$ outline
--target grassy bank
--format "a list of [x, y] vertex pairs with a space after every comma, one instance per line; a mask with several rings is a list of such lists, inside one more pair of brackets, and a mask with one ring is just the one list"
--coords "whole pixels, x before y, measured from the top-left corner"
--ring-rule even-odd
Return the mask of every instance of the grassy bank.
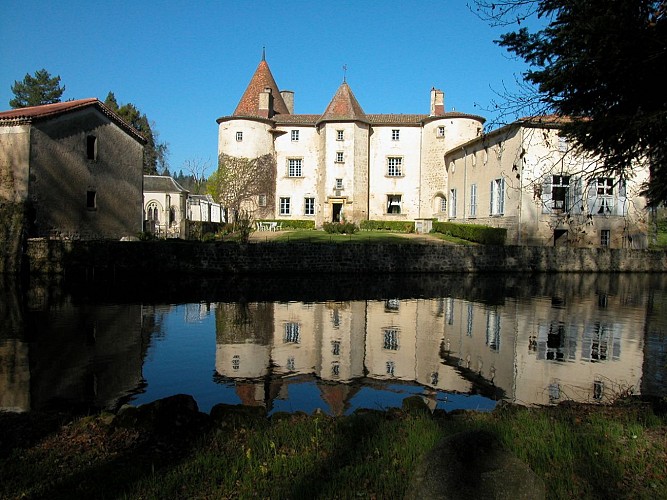
[[[665, 498], [667, 494], [667, 419], [664, 413], [664, 399], [660, 409], [654, 404], [635, 400], [610, 406], [565, 405], [545, 408], [502, 407], [491, 413], [432, 414], [422, 411], [367, 412], [336, 418], [323, 415], [282, 415], [267, 419], [261, 412], [245, 409], [213, 423], [198, 433], [183, 431], [157, 435], [140, 428], [117, 427], [111, 415], [91, 416], [58, 426], [51, 420], [41, 430], [37, 416], [1, 414], [0, 498], [10, 498], [402, 498], [419, 458], [444, 436], [468, 429], [488, 430], [499, 437], [506, 447], [529, 465], [546, 482], [549, 498]], [[20, 423], [29, 417], [34, 420], [29, 427]], [[22, 440], [21, 431], [30, 435]]]

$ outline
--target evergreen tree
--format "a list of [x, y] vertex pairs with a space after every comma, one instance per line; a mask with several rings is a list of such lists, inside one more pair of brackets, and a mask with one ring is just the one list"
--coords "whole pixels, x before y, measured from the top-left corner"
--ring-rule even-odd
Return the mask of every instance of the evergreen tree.
[[140, 133], [147, 141], [144, 150], [144, 174], [151, 175], [157, 175], [159, 170], [164, 171], [168, 171], [167, 163], [168, 145], [163, 142], [158, 142], [157, 137], [157, 132], [153, 130], [147, 117], [136, 106], [131, 103], [126, 103], [120, 107], [113, 92], [109, 92], [105, 100], [105, 105], [121, 117], [127, 123]]
[[[636, 166], [650, 164], [651, 178], [645, 192], [652, 206], [667, 201], [667, 95], [664, 90], [664, 79], [658, 75], [667, 65], [667, 0], [506, 0], [494, 1], [478, 0], [477, 5], [483, 16], [496, 24], [521, 23], [528, 16], [537, 14], [546, 23], [544, 28], [532, 31], [525, 27], [502, 36], [498, 43], [527, 62], [531, 67], [524, 75], [525, 80], [534, 86], [536, 101], [543, 106], [537, 110], [572, 118], [562, 132], [580, 146], [581, 150], [600, 157], [604, 163], [605, 173], [619, 179], [631, 177]], [[514, 98], [513, 103], [530, 101]]]
[[11, 88], [15, 97], [9, 101], [9, 105], [13, 108], [20, 108], [60, 102], [61, 97], [65, 90], [65, 86], [60, 87], [60, 76], [51, 77], [50, 73], [46, 69], [42, 69], [35, 72], [34, 77], [27, 73], [22, 81], [15, 81]]

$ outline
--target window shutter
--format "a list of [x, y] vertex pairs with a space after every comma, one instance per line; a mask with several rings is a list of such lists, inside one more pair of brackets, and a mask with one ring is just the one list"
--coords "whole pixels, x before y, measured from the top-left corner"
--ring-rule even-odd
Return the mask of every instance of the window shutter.
[[542, 186], [542, 199], [541, 197], [542, 205], [542, 213], [548, 214], [552, 212], [552, 177], [548, 174], [544, 179]]
[[504, 178], [500, 178], [498, 184], [498, 213], [500, 214], [504, 214], [504, 206], [505, 186], [505, 182]]
[[489, 214], [492, 215], [494, 214], [494, 181], [490, 181], [490, 197]]
[[597, 204], [597, 179], [592, 179], [588, 185], [588, 192], [587, 201], [589, 213], [591, 215], [595, 215], [597, 212], [596, 206]]
[[574, 214], [581, 214], [583, 209], [583, 201], [582, 196], [583, 184], [583, 180], [580, 178], [572, 178], [571, 181], [571, 185], [570, 189], [571, 195], [571, 212]]
[[626, 216], [627, 214], [627, 185], [624, 179], [619, 180], [618, 193], [617, 211], [617, 215]]

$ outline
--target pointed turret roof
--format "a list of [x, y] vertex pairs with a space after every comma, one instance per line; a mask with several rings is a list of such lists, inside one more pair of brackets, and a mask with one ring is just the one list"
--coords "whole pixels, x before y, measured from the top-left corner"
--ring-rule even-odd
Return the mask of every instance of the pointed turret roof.
[[343, 81], [323, 114], [318, 121], [318, 123], [329, 121], [357, 121], [369, 123], [368, 119], [349, 86], [345, 81]]
[[261, 116], [259, 109], [259, 94], [269, 87], [273, 97], [273, 109], [275, 114], [290, 114], [267, 63], [264, 57], [263, 57], [257, 68], [240, 101], [236, 109], [233, 114], [235, 116]]

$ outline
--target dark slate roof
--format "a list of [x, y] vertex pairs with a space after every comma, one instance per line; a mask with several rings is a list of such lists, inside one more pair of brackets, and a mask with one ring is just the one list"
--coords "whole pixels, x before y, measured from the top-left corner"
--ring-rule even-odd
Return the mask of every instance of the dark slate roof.
[[115, 113], [96, 98], [82, 99], [30, 107], [19, 108], [7, 111], [0, 112], [0, 126], [10, 126], [22, 124], [28, 124], [53, 118], [71, 112], [93, 106], [95, 107], [130, 135], [143, 144], [146, 144], [146, 139], [137, 131], [123, 120]]
[[163, 193], [176, 192], [188, 192], [170, 176], [144, 175], [144, 192], [159, 192]]
[[289, 114], [287, 107], [280, 93], [277, 85], [266, 61], [263, 59], [259, 64], [238, 105], [233, 114], [235, 116], [260, 116], [259, 109], [259, 94], [267, 88], [270, 88], [273, 96], [273, 109], [276, 114]]
[[368, 119], [347, 83], [343, 82], [340, 86], [321, 117], [319, 118], [318, 123], [330, 121], [355, 121], [368, 123]]

